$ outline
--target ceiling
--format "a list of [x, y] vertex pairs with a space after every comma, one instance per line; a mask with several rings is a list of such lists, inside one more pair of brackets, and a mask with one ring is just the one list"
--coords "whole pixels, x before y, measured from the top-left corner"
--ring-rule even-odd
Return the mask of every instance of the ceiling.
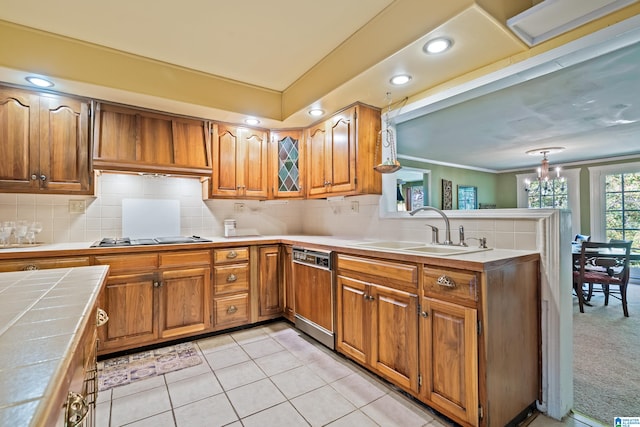
[[[497, 171], [527, 166], [540, 160], [525, 157], [525, 148], [572, 138], [585, 131], [596, 146], [600, 130], [625, 127], [630, 135], [638, 117], [634, 91], [619, 89], [633, 84], [632, 75], [639, 61], [635, 52], [609, 62], [596, 65], [597, 72], [576, 71], [567, 77], [549, 77], [544, 93], [532, 82], [443, 110], [434, 102], [424, 123], [415, 118], [425, 104], [483, 76], [559, 47], [589, 33], [640, 13], [637, 4], [608, 20], [530, 48], [508, 29], [506, 20], [540, 2], [533, 0], [449, 0], [445, 2], [420, 0], [313, 1], [303, 0], [184, 0], [178, 4], [165, 0], [113, 0], [107, 3], [67, 0], [56, 2], [0, 0], [0, 39], [13, 41], [0, 44], [0, 81], [22, 85], [27, 72], [54, 78], [58, 91], [188, 115], [239, 123], [247, 117], [257, 117], [265, 128], [305, 127], [318, 119], [308, 116], [310, 107], [320, 107], [329, 114], [357, 101], [385, 109], [389, 95], [405, 118], [402, 126], [416, 136], [403, 149], [412, 156]], [[439, 35], [453, 38], [453, 48], [444, 55], [427, 55], [421, 50], [426, 41]], [[406, 87], [391, 86], [389, 78], [396, 73], [409, 73], [414, 77]], [[598, 148], [602, 156], [618, 155], [621, 138]], [[571, 88], [572, 109], [565, 109], [566, 98], [558, 88]], [[606, 83], [614, 78], [618, 89], [611, 91]], [[584, 149], [594, 158], [591, 144]], [[588, 102], [603, 99], [597, 107]], [[576, 156], [562, 161], [578, 161]]]
[[[552, 166], [617, 157], [640, 155], [640, 42], [506, 88], [493, 90], [485, 88], [489, 93], [436, 110], [398, 124], [398, 152], [403, 156], [435, 160], [440, 163], [461, 165], [492, 171], [510, 171], [538, 165], [542, 159], [540, 152], [547, 148], [564, 147], [562, 151], [552, 150], [548, 157]], [[539, 152], [533, 157], [525, 153], [532, 150]]]

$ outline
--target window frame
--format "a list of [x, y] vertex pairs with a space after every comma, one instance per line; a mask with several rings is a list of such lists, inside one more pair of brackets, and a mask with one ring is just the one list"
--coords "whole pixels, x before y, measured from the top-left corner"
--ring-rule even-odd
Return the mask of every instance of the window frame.
[[640, 171], [640, 162], [631, 162], [627, 163], [620, 163], [601, 166], [594, 166], [588, 168], [590, 180], [589, 186], [591, 195], [590, 200], [590, 232], [593, 241], [606, 241], [606, 214], [605, 210], [606, 196], [606, 175], [615, 174], [636, 173]]
[[[574, 168], [572, 169], [565, 169], [561, 170], [561, 174], [565, 179], [565, 183], [567, 187], [568, 204], [568, 208], [571, 212], [572, 235], [580, 234], [581, 230], [580, 209], [580, 168]], [[516, 174], [517, 184], [517, 207], [522, 208], [529, 209], [528, 204], [528, 194], [525, 190], [525, 182], [528, 178], [531, 182], [537, 179], [537, 172], [533, 172], [525, 174]], [[551, 208], [543, 208], [546, 209], [553, 209]]]

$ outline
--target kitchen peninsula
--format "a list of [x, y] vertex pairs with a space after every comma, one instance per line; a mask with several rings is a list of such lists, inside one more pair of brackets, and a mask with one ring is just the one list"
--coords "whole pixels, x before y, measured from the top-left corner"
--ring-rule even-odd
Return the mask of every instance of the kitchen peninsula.
[[[291, 282], [291, 260], [288, 249], [301, 245], [331, 252], [336, 266], [334, 273], [336, 344], [339, 352], [465, 426], [503, 425], [529, 410], [539, 397], [541, 383], [539, 365], [540, 343], [540, 254], [535, 251], [463, 248], [461, 253], [445, 256], [362, 246], [363, 240], [356, 241], [326, 236], [282, 236], [210, 238], [211, 242], [96, 248], [89, 243], [45, 245], [0, 252], [0, 270], [25, 267], [48, 268], [73, 263], [81, 265], [110, 265], [105, 289], [97, 299], [110, 316], [109, 324], [99, 330], [101, 354], [208, 334], [283, 316], [287, 317], [287, 306], [296, 313], [291, 299], [297, 285]], [[369, 322], [339, 308], [353, 303], [376, 319]], [[148, 301], [146, 308], [122, 299], [129, 292], [138, 292], [135, 302]], [[135, 314], [137, 322], [126, 322], [131, 313]], [[177, 303], [179, 295], [190, 299], [185, 303]]]
[[0, 298], [1, 302], [0, 327], [0, 381], [2, 391], [0, 395], [0, 425], [29, 426], [55, 426], [66, 425], [63, 419], [79, 420], [83, 417], [92, 417], [97, 390], [96, 347], [97, 312], [96, 301], [107, 277], [108, 267], [102, 266], [0, 273]]

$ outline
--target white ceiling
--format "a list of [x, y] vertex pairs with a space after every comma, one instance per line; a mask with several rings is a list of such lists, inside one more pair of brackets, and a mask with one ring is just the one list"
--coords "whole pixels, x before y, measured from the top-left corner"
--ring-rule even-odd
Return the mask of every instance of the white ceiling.
[[446, 107], [398, 124], [398, 152], [405, 156], [436, 160], [443, 163], [464, 165], [494, 171], [505, 171], [528, 167], [540, 163], [542, 155], [531, 157], [525, 152], [550, 147], [565, 147], [562, 151], [548, 156], [552, 165], [640, 154], [640, 42], [557, 71]]
[[[505, 59], [528, 53], [528, 49], [504, 24], [470, 0], [427, 1], [423, 0], [324, 0], [320, 2], [307, 0], [184, 0], [178, 3], [166, 0], [113, 0], [107, 3], [73, 0], [53, 2], [0, 0], [0, 20], [98, 45], [283, 94], [285, 102], [297, 86], [319, 94], [312, 104], [324, 107], [329, 113], [357, 101], [384, 108], [387, 102], [384, 94], [391, 92], [394, 101], [411, 97], [397, 118], [400, 122], [421, 114], [436, 87]], [[613, 60], [601, 61], [561, 75], [550, 75], [539, 81], [532, 81], [440, 111], [441, 97], [427, 108], [429, 115], [402, 125], [412, 138], [400, 141], [401, 149], [411, 156], [496, 171], [530, 166], [540, 161], [525, 155], [525, 150], [547, 144], [568, 146], [566, 151], [551, 157], [551, 163], [576, 161], [639, 152], [639, 139], [635, 137], [638, 119], [639, 55], [632, 51]], [[241, 122], [246, 112], [229, 110], [115, 88], [97, 87], [95, 83], [61, 80], [57, 90], [217, 120]], [[259, 117], [264, 127], [276, 128], [306, 126], [313, 121], [302, 108], [279, 119]], [[439, 34], [454, 37], [454, 48], [444, 56], [426, 56], [422, 51], [423, 42]], [[24, 85], [24, 71], [0, 66], [0, 81]], [[387, 82], [391, 74], [409, 71], [415, 78], [404, 88], [393, 87]], [[349, 61], [363, 51], [362, 61], [377, 60], [355, 66]], [[528, 1], [501, 2], [484, 0], [487, 4], [523, 5]], [[446, 87], [444, 93], [458, 93]]]

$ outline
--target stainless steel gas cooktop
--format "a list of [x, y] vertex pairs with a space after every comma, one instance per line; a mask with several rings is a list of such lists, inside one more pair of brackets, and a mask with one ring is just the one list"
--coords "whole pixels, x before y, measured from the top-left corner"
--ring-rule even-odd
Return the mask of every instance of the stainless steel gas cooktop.
[[130, 246], [149, 245], [172, 244], [194, 243], [207, 242], [211, 242], [211, 240], [203, 238], [199, 236], [170, 236], [166, 237], [144, 238], [132, 239], [128, 237], [114, 238], [105, 238], [92, 244], [91, 247], [113, 247]]

